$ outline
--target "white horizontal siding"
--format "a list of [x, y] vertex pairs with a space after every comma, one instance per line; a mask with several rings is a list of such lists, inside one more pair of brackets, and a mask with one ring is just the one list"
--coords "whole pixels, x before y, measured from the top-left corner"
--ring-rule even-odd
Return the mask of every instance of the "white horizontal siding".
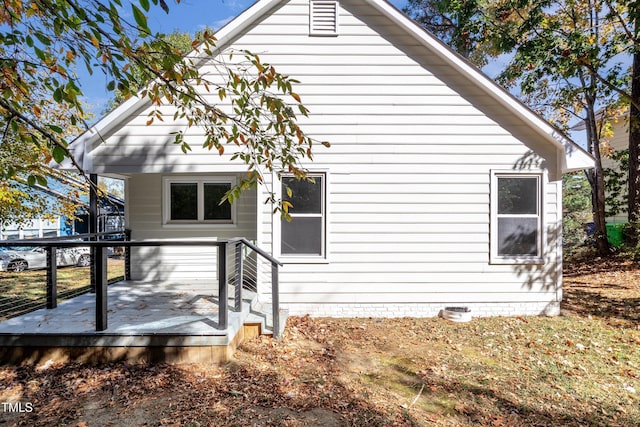
[[[236, 203], [236, 223], [227, 225], [219, 224], [195, 228], [187, 228], [163, 226], [162, 209], [162, 177], [174, 175], [152, 174], [134, 174], [126, 180], [127, 192], [127, 228], [132, 229], [132, 239], [137, 240], [227, 239], [235, 237], [245, 237], [252, 240], [256, 240], [256, 190], [247, 191]], [[211, 280], [215, 285], [217, 268], [217, 249], [208, 247], [163, 246], [132, 248], [132, 279], [137, 280], [167, 280], [196, 279]]]
[[[445, 83], [451, 73], [436, 62], [428, 65], [430, 58], [406, 56], [408, 52], [416, 52], [416, 46], [403, 37], [395, 39], [396, 30], [379, 17], [365, 22], [348, 14], [356, 2], [342, 2], [340, 35], [332, 40], [308, 38], [304, 28], [306, 16], [302, 0], [285, 6], [236, 42], [236, 46], [262, 52], [261, 57], [302, 82], [296, 90], [313, 114], [303, 123], [308, 133], [332, 143], [332, 149], [318, 151], [310, 168], [329, 171], [328, 217], [330, 233], [327, 240], [328, 264], [286, 264], [281, 271], [281, 300], [295, 312], [297, 307], [334, 306], [360, 304], [491, 302], [510, 304], [514, 301], [545, 304], [557, 300], [557, 272], [554, 266], [515, 266], [489, 264], [489, 185], [491, 169], [527, 168], [522, 161], [535, 144], [524, 145], [511, 135], [530, 132], [521, 128], [505, 129]], [[550, 184], [545, 199], [545, 226], [554, 227], [558, 218], [551, 213], [558, 209], [555, 184]], [[269, 231], [261, 235], [263, 244], [271, 243], [269, 216], [265, 215], [263, 221]], [[275, 28], [286, 24], [285, 34], [277, 35]], [[553, 245], [550, 260], [557, 256]]]

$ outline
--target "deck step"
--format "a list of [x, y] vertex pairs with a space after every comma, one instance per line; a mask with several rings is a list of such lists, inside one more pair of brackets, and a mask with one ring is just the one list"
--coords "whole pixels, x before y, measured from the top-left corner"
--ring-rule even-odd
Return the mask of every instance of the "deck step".
[[[256, 298], [252, 303], [250, 312], [245, 320], [245, 324], [258, 325], [260, 326], [262, 335], [273, 335], [273, 309], [270, 303], [259, 302]], [[279, 322], [280, 327], [277, 336], [281, 337], [284, 331], [289, 313], [287, 309], [280, 308], [279, 312], [280, 324]]]

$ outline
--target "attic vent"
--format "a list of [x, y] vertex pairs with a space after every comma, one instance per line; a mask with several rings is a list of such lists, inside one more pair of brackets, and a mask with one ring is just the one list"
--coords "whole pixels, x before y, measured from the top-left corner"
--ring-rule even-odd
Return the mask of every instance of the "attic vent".
[[338, 2], [329, 0], [310, 0], [310, 35], [319, 36], [336, 36], [338, 33]]

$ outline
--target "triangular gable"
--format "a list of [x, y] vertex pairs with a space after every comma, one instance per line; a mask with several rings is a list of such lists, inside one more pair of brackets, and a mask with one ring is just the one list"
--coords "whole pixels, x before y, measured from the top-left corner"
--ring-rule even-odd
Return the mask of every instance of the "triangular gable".
[[[395, 23], [418, 41], [433, 54], [474, 84], [484, 93], [524, 123], [547, 143], [564, 153], [560, 158], [558, 169], [564, 173], [593, 167], [593, 157], [560, 131], [530, 109], [457, 53], [385, 0], [363, 0], [368, 4]], [[85, 170], [92, 170], [91, 156], [87, 155], [93, 146], [98, 144], [130, 117], [150, 105], [148, 98], [131, 98], [108, 114], [71, 144], [72, 151]], [[287, 1], [285, 0], [259, 0], [222, 28], [216, 33], [217, 45], [222, 48], [251, 27], [275, 8]], [[203, 62], [208, 58], [201, 54]]]

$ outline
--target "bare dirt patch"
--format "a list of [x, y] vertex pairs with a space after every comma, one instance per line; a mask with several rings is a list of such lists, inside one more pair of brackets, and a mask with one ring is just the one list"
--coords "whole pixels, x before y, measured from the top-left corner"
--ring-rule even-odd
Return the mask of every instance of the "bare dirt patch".
[[248, 341], [236, 353], [234, 362], [221, 366], [185, 365], [139, 365], [115, 364], [92, 366], [50, 364], [40, 367], [0, 367], [0, 402], [29, 403], [34, 407], [30, 413], [0, 412], [0, 425], [77, 426], [157, 426], [208, 425], [243, 426], [514, 426], [621, 426], [640, 425], [640, 323], [638, 317], [640, 271], [635, 263], [609, 259], [603, 262], [568, 267], [565, 273], [565, 302], [562, 316], [477, 319], [460, 325], [440, 319], [320, 319], [290, 317], [283, 340], [277, 341], [263, 337]]

